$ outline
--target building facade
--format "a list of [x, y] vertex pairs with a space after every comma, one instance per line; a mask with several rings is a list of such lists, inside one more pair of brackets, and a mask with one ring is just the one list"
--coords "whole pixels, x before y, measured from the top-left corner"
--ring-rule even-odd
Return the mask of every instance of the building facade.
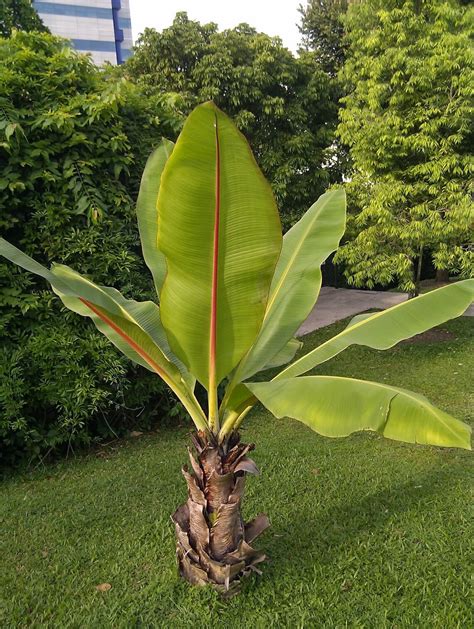
[[132, 41], [131, 21], [129, 6], [129, 0], [51, 0], [47, 2], [33, 0], [33, 5], [44, 23], [50, 30], [54, 34], [70, 39], [76, 51], [91, 53], [94, 63], [101, 64], [107, 61], [113, 64], [121, 64], [131, 55]]

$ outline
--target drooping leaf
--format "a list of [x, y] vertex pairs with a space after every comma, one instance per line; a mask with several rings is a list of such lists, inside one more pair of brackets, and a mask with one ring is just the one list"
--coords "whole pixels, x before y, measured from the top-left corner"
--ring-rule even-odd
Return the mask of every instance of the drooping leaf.
[[332, 252], [336, 250], [345, 228], [346, 207], [344, 190], [340, 188], [328, 192], [321, 196], [298, 222], [285, 234], [281, 253], [272, 282], [270, 293], [263, 324], [257, 339], [237, 370], [235, 381], [242, 381], [264, 368], [292, 337], [309, 314], [317, 300], [321, 285], [321, 275], [320, 266]]
[[474, 280], [465, 280], [448, 285], [369, 316], [361, 315], [343, 331], [293, 363], [276, 376], [276, 379], [295, 377], [330, 359], [351, 345], [355, 344], [364, 345], [377, 349], [387, 349], [404, 340], [461, 315], [472, 302], [474, 295]]
[[[51, 272], [2, 238], [0, 238], [0, 254], [25, 269], [47, 279], [67, 307], [81, 315], [90, 317], [98, 329], [108, 337], [128, 358], [161, 376], [166, 383], [174, 390], [195, 420], [199, 422], [201, 414], [192, 397], [192, 388], [194, 381], [180, 362], [171, 360], [171, 352], [167, 344], [162, 348], [157, 344], [165, 336], [160, 323], [158, 307], [151, 302], [138, 303], [131, 300], [127, 300], [115, 289], [99, 286], [66, 266], [54, 265]], [[206, 427], [203, 416], [199, 428]]]
[[158, 296], [160, 292], [166, 272], [166, 261], [164, 256], [158, 248], [157, 240], [158, 232], [158, 211], [157, 202], [162, 173], [166, 163], [174, 147], [174, 143], [163, 138], [161, 143], [148, 159], [142, 176], [136, 209], [143, 254], [146, 263], [152, 274]]
[[[160, 318], [159, 307], [152, 301], [139, 302], [127, 299], [117, 290], [113, 288], [96, 285], [67, 266], [61, 265], [53, 265], [52, 272], [54, 276], [60, 278], [73, 290], [91, 303], [98, 305], [102, 304], [104, 311], [115, 315], [123, 320], [121, 325], [125, 325], [125, 321], [130, 321], [134, 326], [138, 326], [145, 335], [141, 337], [143, 346], [148, 345], [147, 336], [152, 341], [153, 345], [157, 347], [162, 355], [179, 370], [182, 379], [192, 389], [195, 383], [194, 379], [183, 364], [171, 351]], [[58, 294], [65, 305], [69, 308], [84, 316], [91, 316], [90, 307], [83, 313], [83, 302], [70, 295], [63, 294], [53, 286], [53, 290]], [[116, 345], [118, 340], [116, 333], [111, 331], [110, 327], [101, 322], [100, 328], [98, 325], [97, 314], [93, 319], [97, 327]], [[130, 358], [136, 362], [136, 352], [132, 351], [129, 356], [123, 347], [118, 347]], [[153, 369], [141, 359], [140, 364], [153, 371]]]
[[290, 417], [301, 421], [320, 434], [330, 437], [344, 437], [356, 431], [367, 430], [375, 431], [388, 438], [413, 443], [470, 449], [470, 427], [432, 405], [424, 396], [389, 385], [347, 378], [326, 376], [307, 376], [263, 383], [247, 383], [248, 389], [277, 417]]
[[[175, 376], [179, 373], [177, 367], [172, 364], [134, 316], [128, 313], [117, 300], [113, 289], [104, 289], [64, 265], [54, 265], [51, 271], [47, 269], [3, 239], [0, 239], [0, 253], [16, 264], [48, 280], [56, 292], [62, 297], [79, 300], [82, 306], [78, 307], [79, 313], [89, 312], [97, 317], [104, 316], [117, 327], [126, 326], [125, 332], [136, 345], [144, 344], [143, 350], [151, 357], [148, 363], [142, 355], [138, 362], [153, 371], [152, 363], [156, 363], [160, 369], [166, 369]], [[147, 313], [143, 318], [158, 323], [159, 319], [158, 309], [156, 305], [148, 302], [152, 309], [146, 305]], [[133, 356], [137, 353], [130, 342], [129, 346], [133, 348]], [[157, 310], [152, 314], [153, 307]], [[70, 305], [76, 304], [70, 300]], [[94, 305], [94, 310], [90, 307]]]
[[211, 389], [233, 369], [256, 338], [264, 316], [271, 280], [281, 247], [281, 233], [278, 214], [270, 187], [257, 166], [246, 141], [229, 119], [210, 102], [196, 108], [188, 118], [163, 172], [158, 200], [159, 221], [158, 244], [166, 258], [167, 273], [161, 292], [161, 317], [172, 349], [204, 386]]
[[[67, 308], [80, 315], [91, 318], [99, 331], [103, 333], [119, 350], [131, 360], [153, 372], [157, 372], [163, 358], [163, 354], [156, 355], [156, 348], [149, 337], [137, 326], [132, 324], [129, 320], [112, 313], [104, 308], [83, 298], [64, 294], [53, 285], [53, 289]], [[178, 375], [177, 370], [173, 374], [177, 379]], [[156, 368], [152, 367], [154, 363], [159, 366]], [[147, 355], [147, 359], [143, 356], [143, 352]], [[173, 372], [172, 368], [168, 371]]]
[[35, 260], [21, 251], [2, 237], [0, 237], [0, 254], [12, 262], [30, 272], [42, 277], [52, 284], [53, 280], [61, 290], [68, 291], [67, 287], [59, 278], [55, 278], [51, 271], [44, 267]]

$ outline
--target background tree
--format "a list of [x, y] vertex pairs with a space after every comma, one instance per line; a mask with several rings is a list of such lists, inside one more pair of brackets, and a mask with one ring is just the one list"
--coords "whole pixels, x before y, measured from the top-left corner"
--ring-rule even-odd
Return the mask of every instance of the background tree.
[[[344, 61], [347, 47], [344, 37], [344, 18], [349, 4], [355, 0], [308, 0], [305, 6], [299, 4], [299, 11], [302, 17], [299, 29], [303, 36], [302, 44], [305, 50], [312, 52], [320, 65], [329, 76], [331, 85], [331, 95], [335, 107], [339, 109], [339, 102], [344, 93], [343, 83], [339, 80], [338, 73]], [[340, 181], [350, 169], [347, 147], [341, 143], [340, 139], [336, 136], [333, 140], [331, 166], [333, 173], [337, 173]]]
[[[152, 296], [152, 280], [141, 260], [134, 206], [144, 159], [163, 135], [175, 135], [180, 122], [168, 97], [146, 98], [136, 86], [124, 80], [110, 80], [86, 56], [75, 53], [64, 41], [48, 34], [15, 32], [10, 39], [0, 39], [0, 232], [17, 245], [36, 255], [48, 266], [52, 259], [73, 262], [86, 274], [93, 273], [103, 285], [112, 282], [128, 294], [143, 297]], [[50, 292], [45, 291], [45, 283], [0, 263], [0, 460], [26, 454], [30, 456], [67, 444], [71, 445], [119, 432], [136, 420], [137, 409], [143, 408], [142, 419], [175, 410], [164, 389], [141, 368], [131, 366], [93, 330], [74, 318], [64, 318]], [[134, 151], [144, 146], [145, 155], [138, 158]]]
[[396, 284], [403, 290], [414, 293], [418, 291], [422, 262], [426, 257], [438, 269], [465, 276], [474, 273], [474, 254], [469, 243], [472, 238], [472, 148], [473, 144], [472, 107], [474, 72], [471, 42], [474, 20], [474, 8], [452, 0], [427, 0], [423, 2], [408, 0], [367, 0], [349, 9], [347, 23], [348, 56], [342, 72], [348, 94], [343, 100], [339, 136], [349, 147], [354, 167], [348, 187], [351, 218], [349, 226], [350, 240], [338, 253], [336, 260], [344, 264], [349, 281], [356, 286], [367, 286]]
[[271, 183], [281, 211], [285, 227], [289, 226], [327, 187], [338, 176], [334, 170], [322, 166], [329, 163], [337, 113], [337, 106], [332, 94], [333, 87], [328, 76], [316, 62], [314, 53], [305, 52], [297, 59], [282, 44], [280, 39], [267, 36], [244, 24], [232, 29], [219, 32], [216, 23], [202, 25], [198, 22], [189, 20], [186, 13], [178, 13], [171, 27], [159, 32], [153, 29], [146, 29], [139, 39], [133, 56], [120, 71], [149, 90], [157, 89], [168, 92], [179, 92], [184, 98], [184, 112], [188, 112], [199, 102], [212, 100], [232, 117], [249, 140], [260, 166]]
[[0, 35], [7, 37], [11, 36], [12, 29], [22, 30], [27, 32], [32, 31], [49, 32], [36, 11], [33, 6], [31, 0], [0, 0]]
[[315, 51], [323, 68], [332, 75], [335, 75], [343, 63], [345, 55], [345, 48], [343, 19], [349, 4], [348, 0], [309, 0], [305, 6], [299, 4], [299, 11], [302, 17], [299, 29], [303, 36], [303, 45], [308, 49]]

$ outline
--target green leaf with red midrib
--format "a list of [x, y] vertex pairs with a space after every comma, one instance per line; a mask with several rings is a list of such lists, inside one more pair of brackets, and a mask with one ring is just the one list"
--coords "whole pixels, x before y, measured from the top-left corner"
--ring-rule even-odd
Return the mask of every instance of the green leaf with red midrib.
[[156, 373], [162, 377], [167, 383], [170, 379], [166, 373], [147, 353], [116, 324], [97, 307], [83, 298], [78, 299], [116, 332], [120, 335], [122, 339], [128, 343], [132, 349], [148, 363]]
[[281, 228], [271, 189], [258, 168], [247, 143], [230, 119], [210, 103], [195, 108], [188, 118], [163, 171], [158, 199], [158, 246], [166, 258], [167, 272], [161, 292], [160, 316], [172, 351], [188, 368], [204, 387], [214, 389], [235, 367], [257, 336], [263, 319], [271, 280], [281, 246]]

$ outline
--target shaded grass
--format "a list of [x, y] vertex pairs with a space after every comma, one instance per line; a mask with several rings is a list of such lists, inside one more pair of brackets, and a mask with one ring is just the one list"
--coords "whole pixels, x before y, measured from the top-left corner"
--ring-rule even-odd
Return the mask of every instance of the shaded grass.
[[[275, 419], [258, 407], [249, 418], [243, 438], [257, 442], [255, 457], [263, 476], [248, 479], [244, 511], [250, 517], [261, 511], [268, 512], [273, 526], [256, 544], [267, 551], [272, 561], [264, 566], [264, 575], [246, 580], [241, 595], [225, 603], [211, 590], [191, 588], [176, 577], [173, 531], [169, 516], [186, 495], [179, 469], [184, 460], [188, 428], [165, 429], [71, 461], [65, 461], [33, 473], [14, 476], [3, 483], [0, 495], [0, 627], [243, 627], [262, 628], [273, 627], [398, 627], [461, 628], [472, 626], [469, 596], [469, 545], [473, 530], [468, 486], [473, 474], [471, 453], [390, 442], [369, 433], [336, 440], [320, 437], [298, 422]], [[382, 353], [355, 346], [315, 371], [384, 381], [421, 392], [445, 410], [466, 421], [472, 409], [473, 319], [463, 318], [442, 326], [456, 336], [442, 342], [402, 345]], [[339, 323], [305, 337], [305, 351], [335, 333], [345, 323]], [[94, 587], [106, 581], [113, 589], [101, 594]]]

